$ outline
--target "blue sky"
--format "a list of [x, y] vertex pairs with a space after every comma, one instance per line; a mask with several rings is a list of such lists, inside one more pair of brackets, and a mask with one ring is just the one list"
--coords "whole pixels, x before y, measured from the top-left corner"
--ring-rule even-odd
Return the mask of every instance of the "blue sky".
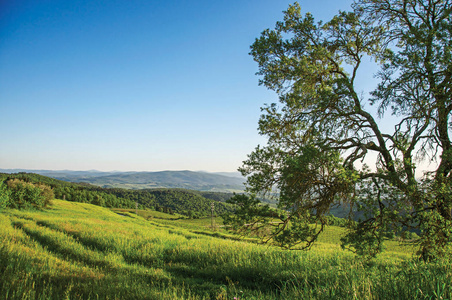
[[[257, 65], [249, 54], [249, 47], [264, 29], [273, 28], [276, 21], [282, 20], [283, 12], [292, 1], [277, 0], [141, 1], [105, 1], [7, 0], [0, 2], [0, 162], [0, 168], [48, 169], [146, 171], [175, 170], [235, 171], [257, 145], [265, 143], [265, 139], [257, 134], [257, 124], [261, 106], [267, 103], [277, 102], [277, 96], [258, 84]], [[303, 12], [312, 12], [316, 20], [327, 20], [339, 10], [348, 10], [352, 1], [346, 0], [299, 1]]]

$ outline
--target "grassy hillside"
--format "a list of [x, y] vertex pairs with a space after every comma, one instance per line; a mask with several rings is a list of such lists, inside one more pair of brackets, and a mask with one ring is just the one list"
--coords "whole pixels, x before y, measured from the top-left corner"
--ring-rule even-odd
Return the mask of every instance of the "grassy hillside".
[[343, 229], [331, 227], [322, 241], [311, 252], [285, 251], [271, 247], [229, 239], [227, 234], [210, 232], [203, 224], [177, 225], [183, 220], [170, 220], [160, 213], [159, 218], [153, 217], [146, 219], [124, 210], [116, 212], [89, 204], [55, 200], [50, 209], [43, 211], [4, 210], [0, 215], [0, 299], [235, 299], [408, 299], [423, 298], [446, 299], [452, 297], [452, 267], [450, 262], [438, 262], [427, 264], [410, 259], [409, 248], [398, 248], [393, 245], [385, 255], [372, 262], [366, 262], [356, 258], [352, 253], [341, 250], [336, 243]]

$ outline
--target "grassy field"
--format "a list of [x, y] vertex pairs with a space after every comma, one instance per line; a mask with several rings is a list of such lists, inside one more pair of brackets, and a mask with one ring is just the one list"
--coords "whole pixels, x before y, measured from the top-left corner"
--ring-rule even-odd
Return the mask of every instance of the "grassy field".
[[[399, 245], [395, 242], [388, 243], [387, 251], [376, 260], [369, 262], [356, 257], [350, 252], [341, 250], [338, 241], [343, 232], [343, 228], [329, 227], [319, 244], [309, 252], [285, 251], [274, 247], [241, 241], [219, 228], [214, 232], [209, 229], [210, 219], [186, 220], [173, 216], [154, 214], [148, 211], [140, 211], [137, 217], [133, 211], [114, 211], [88, 204], [54, 200], [50, 209], [43, 211], [4, 210], [0, 215], [0, 299], [452, 299], [452, 266], [450, 261], [440, 261], [428, 264], [412, 259], [412, 249], [407, 245]], [[215, 223], [220, 224], [221, 219], [217, 218]]]

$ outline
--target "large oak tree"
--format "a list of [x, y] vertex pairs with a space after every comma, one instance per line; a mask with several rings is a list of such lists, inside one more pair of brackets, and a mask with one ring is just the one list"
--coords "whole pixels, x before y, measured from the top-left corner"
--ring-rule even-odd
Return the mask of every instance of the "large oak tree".
[[[389, 235], [415, 229], [419, 235], [419, 254], [426, 258], [443, 254], [452, 237], [451, 195], [452, 147], [450, 138], [452, 101], [452, 53], [451, 0], [359, 0], [352, 5], [352, 12], [340, 12], [327, 23], [315, 22], [311, 14], [302, 15], [299, 4], [291, 5], [273, 30], [266, 29], [251, 47], [251, 54], [259, 66], [260, 84], [279, 94], [280, 103], [265, 106], [259, 122], [259, 132], [268, 138], [268, 143], [255, 149], [241, 167], [241, 172], [248, 177], [247, 188], [251, 195], [270, 193], [277, 187], [279, 207], [284, 210], [279, 222], [269, 219], [266, 223], [275, 226], [270, 236], [282, 245], [289, 246], [302, 242], [309, 248], [326, 225], [326, 216], [335, 205], [344, 205], [350, 208], [350, 214], [360, 214], [360, 222], [351, 223], [349, 234], [342, 240], [344, 245], [361, 254], [374, 255], [380, 251], [382, 241]], [[366, 60], [371, 60], [379, 66], [376, 89], [367, 93], [356, 83]], [[437, 168], [430, 172], [415, 171], [422, 162], [432, 162]], [[382, 123], [391, 114], [391, 130], [383, 130]], [[266, 222], [262, 216], [254, 219], [255, 227]], [[252, 211], [258, 215], [259, 208], [256, 201], [251, 201], [254, 205]], [[252, 227], [248, 215], [247, 228]], [[314, 220], [317, 226], [307, 225]]]

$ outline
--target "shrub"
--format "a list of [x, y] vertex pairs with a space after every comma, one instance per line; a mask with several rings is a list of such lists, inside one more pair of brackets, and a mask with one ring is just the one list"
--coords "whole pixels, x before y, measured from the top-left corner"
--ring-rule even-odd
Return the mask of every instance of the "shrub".
[[42, 184], [34, 184], [30, 183], [17, 179], [7, 180], [7, 186], [10, 192], [9, 202], [8, 207], [20, 209], [39, 208], [43, 208], [50, 204], [50, 200], [54, 198], [53, 190], [49, 186]]
[[38, 184], [34, 184], [37, 188], [41, 189], [41, 196], [45, 197], [44, 198], [44, 205], [42, 206], [46, 207], [51, 204], [51, 200], [55, 198], [54, 192], [52, 188], [47, 185], [40, 183]]
[[3, 182], [0, 182], [0, 209], [3, 209], [9, 206], [10, 202], [10, 198], [11, 192]]

